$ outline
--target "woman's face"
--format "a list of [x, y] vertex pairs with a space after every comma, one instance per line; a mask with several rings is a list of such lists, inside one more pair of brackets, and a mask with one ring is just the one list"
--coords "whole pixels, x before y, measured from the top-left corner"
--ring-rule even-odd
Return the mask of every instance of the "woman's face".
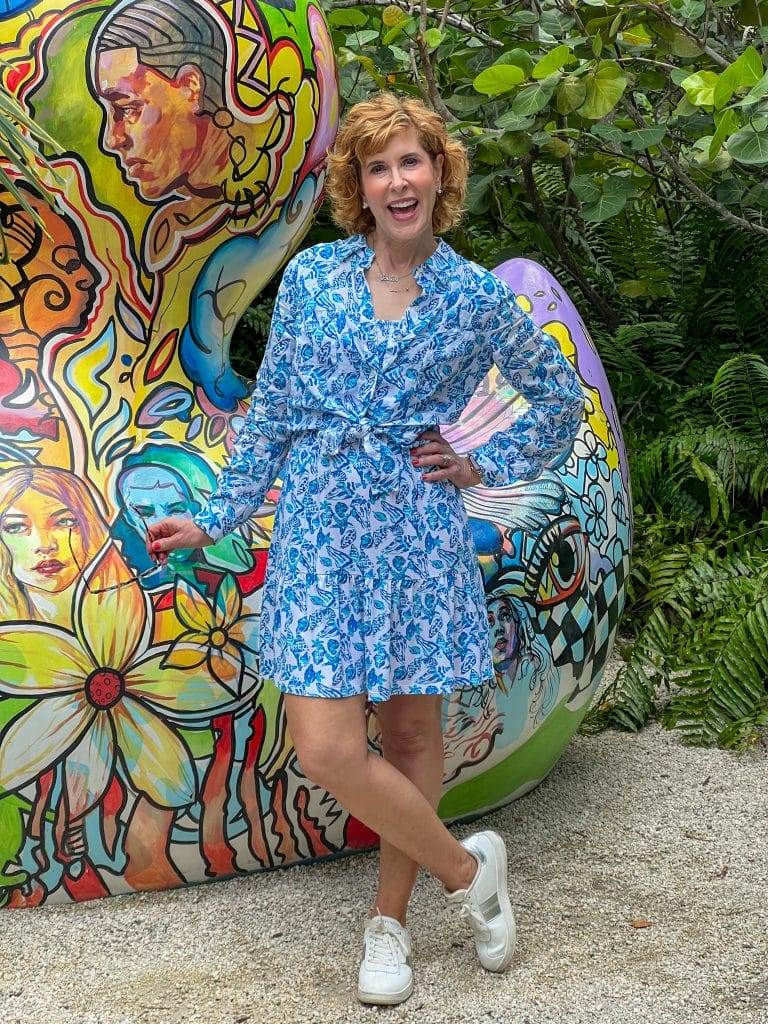
[[415, 129], [399, 132], [392, 137], [386, 148], [363, 159], [361, 170], [361, 192], [376, 222], [377, 232], [397, 243], [414, 241], [423, 236], [432, 234], [432, 215], [443, 166], [443, 156], [439, 155], [433, 160], [420, 143]]
[[76, 580], [81, 568], [85, 566], [85, 555], [79, 522], [74, 513], [57, 499], [30, 489], [14, 501], [0, 517], [0, 537], [10, 553], [12, 574], [26, 587], [58, 594]]

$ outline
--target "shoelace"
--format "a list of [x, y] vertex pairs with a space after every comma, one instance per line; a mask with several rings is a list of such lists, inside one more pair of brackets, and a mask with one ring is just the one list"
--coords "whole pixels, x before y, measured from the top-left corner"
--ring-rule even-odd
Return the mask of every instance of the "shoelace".
[[400, 964], [401, 960], [398, 956], [398, 947], [402, 953], [402, 960], [407, 959], [407, 950], [401, 939], [400, 934], [394, 926], [380, 918], [374, 918], [373, 926], [369, 926], [366, 932], [366, 951], [365, 958], [368, 963], [396, 966]]
[[472, 928], [479, 936], [484, 941], [489, 941], [491, 936], [490, 929], [482, 915], [478, 909], [472, 906], [469, 902], [465, 902], [461, 907], [459, 915], [462, 920], [468, 921]]

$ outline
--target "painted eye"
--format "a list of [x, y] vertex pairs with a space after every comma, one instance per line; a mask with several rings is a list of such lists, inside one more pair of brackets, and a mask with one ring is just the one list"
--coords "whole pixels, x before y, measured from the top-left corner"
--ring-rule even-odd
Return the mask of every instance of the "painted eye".
[[62, 528], [69, 529], [78, 528], [79, 524], [76, 518], [70, 514], [65, 514], [58, 517], [56, 521], [57, 525]]
[[23, 523], [17, 522], [15, 523], [0, 523], [0, 530], [9, 535], [20, 535], [28, 529], [27, 525]]
[[587, 559], [586, 541], [578, 520], [570, 517], [564, 517], [550, 524], [539, 537], [530, 558], [524, 583], [526, 593], [540, 607], [553, 606], [567, 599], [582, 585], [585, 576]]

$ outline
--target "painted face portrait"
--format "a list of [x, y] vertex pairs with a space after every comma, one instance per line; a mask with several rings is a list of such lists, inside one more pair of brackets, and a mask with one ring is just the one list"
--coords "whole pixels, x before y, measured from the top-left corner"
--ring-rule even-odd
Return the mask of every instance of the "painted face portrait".
[[201, 112], [206, 81], [200, 69], [193, 65], [185, 65], [171, 78], [141, 63], [136, 47], [121, 47], [100, 53], [97, 69], [97, 89], [106, 117], [104, 136], [105, 148], [117, 157], [127, 178], [136, 185], [143, 198], [151, 201], [167, 196], [188, 183], [201, 159], [201, 148], [211, 117]]
[[60, 499], [30, 489], [18, 496], [0, 517], [0, 539], [10, 555], [10, 572], [26, 588], [54, 593], [62, 592], [76, 581], [86, 558], [80, 523], [74, 511], [62, 504]]
[[8, 261], [0, 265], [0, 336], [10, 339], [32, 335], [41, 341], [58, 331], [76, 331], [82, 327], [94, 300], [98, 271], [89, 263], [73, 223], [27, 190], [25, 197], [42, 221], [43, 227], [36, 223], [9, 192], [0, 192], [0, 216], [8, 249]]
[[134, 529], [143, 534], [145, 522], [151, 524], [169, 516], [185, 516], [199, 509], [199, 503], [193, 500], [187, 487], [179, 476], [166, 467], [140, 466], [126, 471], [119, 480], [118, 489], [121, 501], [124, 505], [127, 517]]

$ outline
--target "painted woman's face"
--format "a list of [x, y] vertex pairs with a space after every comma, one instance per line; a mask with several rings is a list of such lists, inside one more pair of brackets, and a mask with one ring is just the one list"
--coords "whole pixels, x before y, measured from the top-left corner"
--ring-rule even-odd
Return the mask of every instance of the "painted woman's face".
[[80, 526], [76, 515], [59, 500], [30, 489], [16, 499], [0, 518], [0, 537], [11, 555], [11, 570], [16, 579], [26, 587], [51, 593], [59, 593], [76, 581], [81, 568], [85, 567], [85, 556]]

